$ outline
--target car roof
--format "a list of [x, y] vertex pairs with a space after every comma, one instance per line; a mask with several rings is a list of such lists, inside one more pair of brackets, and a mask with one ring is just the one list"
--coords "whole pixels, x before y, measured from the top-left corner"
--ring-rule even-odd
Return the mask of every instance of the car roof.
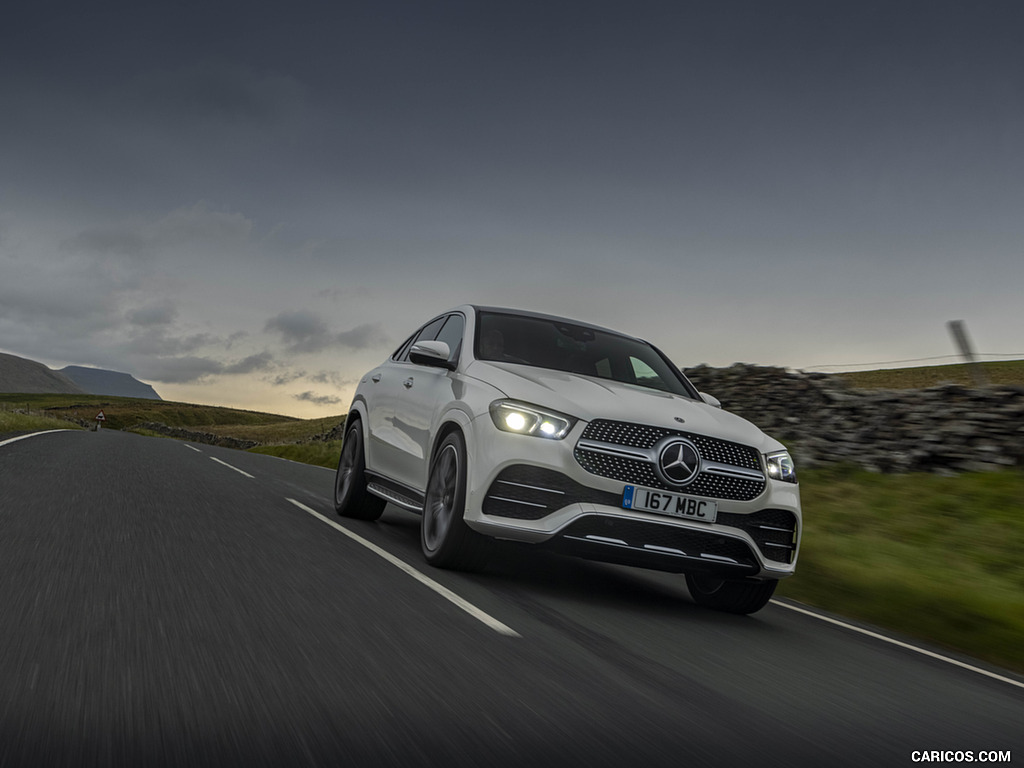
[[530, 311], [511, 308], [475, 305], [468, 305], [478, 312], [489, 312], [519, 316], [542, 320], [564, 323], [612, 334], [618, 336], [642, 340], [629, 334], [593, 324], [569, 318]]

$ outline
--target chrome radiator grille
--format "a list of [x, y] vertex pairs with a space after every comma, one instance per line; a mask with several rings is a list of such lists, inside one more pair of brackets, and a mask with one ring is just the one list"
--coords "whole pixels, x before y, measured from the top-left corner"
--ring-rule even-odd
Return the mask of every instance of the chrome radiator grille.
[[[757, 498], [765, 489], [766, 481], [762, 473], [759, 453], [751, 447], [702, 435], [654, 426], [600, 419], [589, 423], [574, 450], [574, 456], [579, 464], [590, 473], [627, 483], [721, 499], [747, 501]], [[655, 456], [650, 452], [659, 441], [670, 436], [680, 436], [689, 440], [699, 449], [705, 467], [694, 480], [683, 488], [667, 486], [655, 471]]]

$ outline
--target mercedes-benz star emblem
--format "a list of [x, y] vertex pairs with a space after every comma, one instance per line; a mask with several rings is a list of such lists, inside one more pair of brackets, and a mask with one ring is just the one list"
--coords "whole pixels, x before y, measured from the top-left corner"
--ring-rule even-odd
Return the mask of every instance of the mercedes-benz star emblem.
[[700, 471], [701, 459], [696, 447], [689, 441], [682, 438], [676, 438], [666, 443], [661, 449], [658, 459], [657, 467], [663, 480], [672, 485], [683, 486], [691, 482]]

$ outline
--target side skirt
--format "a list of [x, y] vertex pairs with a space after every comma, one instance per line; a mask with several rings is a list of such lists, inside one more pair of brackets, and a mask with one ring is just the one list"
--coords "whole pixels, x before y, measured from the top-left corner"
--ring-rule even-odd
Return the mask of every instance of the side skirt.
[[367, 472], [367, 491], [393, 504], [409, 511], [422, 514], [424, 501], [423, 493], [376, 473]]

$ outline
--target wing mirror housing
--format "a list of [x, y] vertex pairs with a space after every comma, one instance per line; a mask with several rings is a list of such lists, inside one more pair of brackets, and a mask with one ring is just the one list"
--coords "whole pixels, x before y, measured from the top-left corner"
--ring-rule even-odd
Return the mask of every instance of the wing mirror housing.
[[703, 392], [699, 392], [701, 399], [706, 403], [716, 408], [722, 409], [722, 405], [720, 401], [715, 397], [709, 394]]
[[449, 370], [454, 370], [456, 366], [450, 359], [451, 350], [446, 342], [434, 341], [421, 341], [413, 344], [409, 352], [409, 360], [415, 364], [430, 367], [443, 368]]

